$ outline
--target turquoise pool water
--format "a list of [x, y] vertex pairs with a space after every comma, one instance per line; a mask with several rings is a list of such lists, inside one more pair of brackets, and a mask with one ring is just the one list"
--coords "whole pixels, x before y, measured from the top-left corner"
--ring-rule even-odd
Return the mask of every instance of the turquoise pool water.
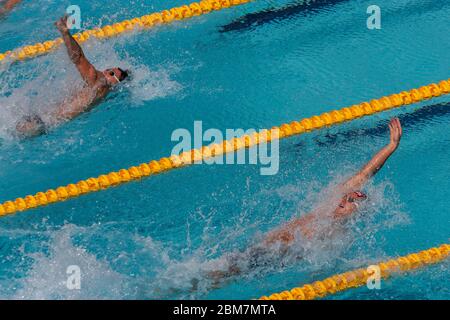
[[[0, 298], [99, 298], [152, 299], [156, 298], [251, 299], [394, 256], [406, 254], [448, 242], [450, 232], [448, 191], [450, 187], [449, 96], [281, 141], [279, 171], [275, 176], [261, 176], [258, 165], [196, 165], [72, 200], [0, 219]], [[261, 1], [113, 39], [83, 44], [88, 57], [101, 69], [115, 64], [132, 69], [134, 79], [95, 109], [41, 137], [26, 141], [15, 140], [9, 132], [20, 115], [31, 110], [43, 111], [64, 96], [79, 79], [64, 50], [18, 64], [0, 66], [0, 190], [1, 202], [169, 155], [175, 144], [170, 138], [176, 128], [192, 129], [194, 120], [202, 120], [204, 128], [264, 128], [449, 78], [450, 44], [448, 40], [450, 3], [443, 0], [377, 0], [382, 12], [382, 30], [367, 30], [366, 25], [368, 1], [351, 0], [347, 1], [318, 1], [306, 6], [300, 1]], [[201, 275], [223, 254], [247, 247], [267, 231], [321, 203], [321, 191], [356, 170], [387, 141], [387, 120], [398, 115], [405, 129], [400, 148], [367, 188], [371, 200], [363, 214], [353, 221], [347, 233], [331, 240], [304, 244], [308, 252], [300, 262], [281, 261], [272, 267], [261, 267], [214, 290]], [[0, 22], [0, 51], [57, 37], [53, 23], [72, 2], [68, 1], [25, 1]], [[380, 291], [353, 290], [330, 298], [385, 299], [450, 299], [448, 262], [383, 283]], [[117, 1], [99, 2], [79, 0], [85, 29], [180, 5], [187, 1]], [[81, 290], [68, 290], [64, 283], [69, 265], [78, 265], [82, 273]], [[200, 280], [199, 291], [190, 290], [193, 278]]]

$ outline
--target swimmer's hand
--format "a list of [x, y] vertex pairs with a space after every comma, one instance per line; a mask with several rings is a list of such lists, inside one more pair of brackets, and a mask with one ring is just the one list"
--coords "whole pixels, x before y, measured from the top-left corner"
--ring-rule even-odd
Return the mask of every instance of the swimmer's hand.
[[402, 134], [402, 128], [400, 122], [398, 118], [392, 118], [389, 124], [390, 134], [390, 143], [389, 145], [395, 149], [398, 147]]
[[67, 15], [65, 15], [61, 18], [56, 22], [55, 21], [55, 25], [60, 32], [63, 33], [67, 33], [68, 31], [67, 22], [68, 18]]

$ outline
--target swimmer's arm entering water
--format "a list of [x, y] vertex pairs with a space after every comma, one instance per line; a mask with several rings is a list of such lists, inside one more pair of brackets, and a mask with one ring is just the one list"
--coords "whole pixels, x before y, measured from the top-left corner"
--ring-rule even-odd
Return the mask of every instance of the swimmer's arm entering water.
[[400, 142], [402, 134], [402, 128], [400, 122], [398, 118], [394, 118], [389, 122], [390, 136], [390, 140], [389, 144], [384, 147], [361, 169], [358, 173], [342, 184], [342, 192], [345, 193], [361, 189], [365, 185], [369, 179], [377, 173], [383, 166], [387, 160], [396, 150]]
[[65, 16], [55, 23], [57, 28], [60, 32], [64, 41], [65, 45], [67, 49], [70, 60], [74, 63], [84, 81], [90, 86], [94, 86], [99, 78], [103, 76], [101, 72], [95, 69], [95, 68], [88, 60], [85, 56], [83, 50], [70, 33], [67, 27], [67, 16]]

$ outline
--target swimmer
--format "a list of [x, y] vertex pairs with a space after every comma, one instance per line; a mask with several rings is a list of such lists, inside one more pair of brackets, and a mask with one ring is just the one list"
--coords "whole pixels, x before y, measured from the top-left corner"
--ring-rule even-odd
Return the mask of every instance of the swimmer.
[[[395, 152], [399, 145], [402, 134], [402, 128], [398, 118], [394, 118], [389, 122], [390, 138], [390, 142], [384, 147], [355, 175], [343, 183], [339, 185], [335, 191], [338, 195], [336, 203], [332, 209], [325, 210], [319, 209], [301, 217], [294, 219], [280, 227], [268, 233], [260, 243], [249, 248], [245, 251], [236, 253], [229, 254], [225, 258], [227, 266], [222, 270], [218, 270], [209, 272], [207, 277], [213, 280], [216, 287], [221, 281], [236, 275], [241, 274], [257, 266], [271, 263], [267, 257], [273, 257], [274, 253], [281, 257], [289, 251], [289, 247], [295, 244], [296, 238], [307, 239], [312, 240], [332, 236], [333, 232], [341, 229], [349, 218], [357, 212], [360, 205], [367, 197], [361, 190], [364, 185], [381, 169], [389, 157]], [[327, 224], [322, 222], [327, 220], [332, 222]]]
[[0, 17], [5, 14], [11, 11], [17, 4], [21, 2], [21, 0], [7, 0], [3, 3], [1, 0], [0, 3], [1, 7], [0, 8]]
[[31, 137], [40, 135], [46, 133], [48, 127], [66, 121], [70, 120], [91, 109], [105, 97], [114, 87], [125, 80], [128, 76], [128, 72], [117, 67], [99, 71], [88, 61], [79, 45], [72, 36], [69, 31], [67, 25], [67, 16], [65, 16], [55, 23], [55, 25], [61, 34], [68, 52], [69, 57], [76, 67], [79, 72], [84, 83], [83, 87], [77, 90], [68, 97], [53, 110], [49, 113], [41, 117], [36, 114], [25, 116], [16, 124], [17, 133], [22, 137]]

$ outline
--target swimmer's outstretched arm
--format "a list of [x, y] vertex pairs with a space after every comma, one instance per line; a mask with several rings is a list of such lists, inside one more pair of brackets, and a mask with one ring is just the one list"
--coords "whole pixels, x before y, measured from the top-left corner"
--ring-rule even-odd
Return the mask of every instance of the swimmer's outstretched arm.
[[400, 122], [398, 118], [392, 118], [389, 124], [390, 134], [390, 140], [389, 144], [382, 148], [360, 171], [354, 176], [347, 181], [342, 185], [344, 193], [354, 191], [359, 189], [373, 176], [379, 171], [387, 160], [395, 151], [399, 145], [402, 134], [402, 128]]
[[90, 86], [94, 86], [99, 76], [100, 72], [96, 70], [94, 66], [88, 61], [83, 52], [80, 46], [72, 36], [69, 31], [67, 25], [67, 16], [65, 16], [55, 23], [57, 28], [60, 32], [67, 48], [68, 54], [70, 59], [74, 63], [82, 77], [85, 82]]

